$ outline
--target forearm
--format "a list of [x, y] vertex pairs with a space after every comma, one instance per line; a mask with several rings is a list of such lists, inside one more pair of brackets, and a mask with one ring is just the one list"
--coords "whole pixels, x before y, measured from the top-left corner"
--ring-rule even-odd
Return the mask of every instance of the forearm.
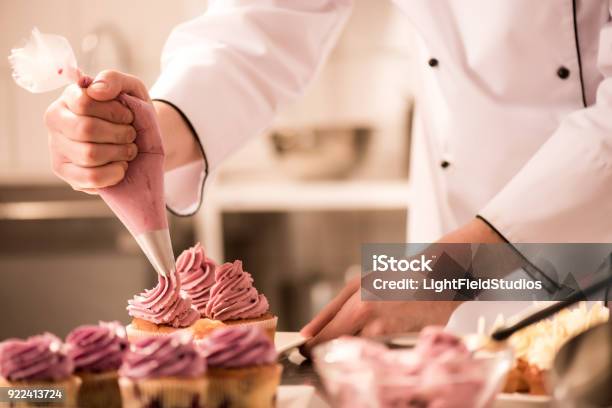
[[201, 149], [195, 135], [189, 125], [178, 111], [170, 105], [161, 101], [152, 101], [156, 110], [161, 131], [165, 154], [165, 170], [168, 171], [198, 160], [202, 160], [202, 154]]

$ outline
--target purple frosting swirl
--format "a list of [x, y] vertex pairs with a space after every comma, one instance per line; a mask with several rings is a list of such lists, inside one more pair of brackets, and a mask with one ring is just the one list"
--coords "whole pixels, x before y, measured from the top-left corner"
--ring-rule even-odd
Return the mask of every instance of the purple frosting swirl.
[[277, 359], [277, 354], [274, 345], [269, 338], [261, 328], [244, 326], [242, 327], [230, 327], [216, 330], [208, 337], [197, 345], [204, 356], [209, 367], [228, 368], [235, 368], [269, 364], [273, 364]]
[[80, 372], [91, 372], [98, 373], [108, 371], [117, 370], [120, 366], [122, 362], [122, 358], [128, 344], [125, 330], [119, 322], [100, 322], [99, 325], [85, 325], [77, 328], [70, 332], [66, 339], [68, 354], [74, 361], [75, 371]]
[[124, 356], [123, 363], [119, 371], [120, 376], [137, 379], [168, 377], [192, 378], [203, 374], [207, 368], [203, 357], [195, 347], [190, 336], [181, 333], [168, 336], [154, 336], [142, 338], [131, 344], [129, 349]]
[[215, 277], [215, 284], [211, 287], [210, 297], [206, 309], [206, 316], [212, 319], [221, 320], [234, 320], [241, 319], [256, 318], [261, 316], [268, 312], [269, 306], [267, 299], [264, 294], [259, 294], [257, 290], [253, 285], [253, 279], [250, 273], [243, 270], [241, 261], [237, 260], [232, 263], [226, 263], [216, 268]]
[[127, 309], [129, 314], [133, 317], [142, 319], [157, 324], [166, 324], [175, 327], [186, 327], [194, 323], [200, 316], [197, 310], [191, 306], [191, 300], [188, 295], [180, 293], [180, 282], [176, 273], [172, 273], [169, 277], [158, 276], [159, 281], [157, 286], [142, 293], [129, 300]]
[[46, 333], [23, 340], [19, 339], [9, 339], [0, 343], [0, 376], [10, 381], [31, 380], [59, 380], [67, 378], [72, 374], [74, 367], [72, 359], [68, 356], [62, 343], [61, 339], [50, 333]]
[[192, 299], [193, 306], [199, 311], [201, 315], [205, 315], [206, 306], [210, 297], [210, 289], [215, 281], [214, 275], [216, 266], [214, 262], [206, 256], [199, 242], [196, 245], [184, 251], [177, 260], [176, 265], [176, 269], [179, 275], [181, 282], [181, 290], [189, 295]]

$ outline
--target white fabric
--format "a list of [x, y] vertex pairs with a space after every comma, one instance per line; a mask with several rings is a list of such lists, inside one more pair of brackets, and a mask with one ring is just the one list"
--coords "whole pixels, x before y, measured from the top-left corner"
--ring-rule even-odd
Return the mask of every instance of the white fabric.
[[198, 161], [170, 170], [165, 173], [164, 183], [167, 207], [177, 214], [182, 215], [190, 215], [195, 213], [199, 208], [202, 198], [203, 191], [202, 188], [205, 178], [205, 167], [203, 161]]
[[[577, 1], [577, 23], [586, 101], [591, 107], [584, 109], [574, 25], [572, 1], [544, 0], [395, 0], [421, 35], [419, 63], [423, 70], [418, 123], [429, 166], [419, 166], [430, 174], [423, 188], [433, 196], [441, 222], [440, 234], [458, 226], [481, 214], [512, 242], [612, 242], [612, 77], [612, 31], [608, 1]], [[197, 131], [212, 170], [248, 138], [266, 129], [277, 109], [298, 96], [316, 73], [350, 13], [350, 1], [316, 0], [213, 1], [207, 13], [176, 28], [167, 41], [162, 60], [163, 72], [152, 90], [152, 97], [169, 100], [184, 112]], [[571, 71], [568, 79], [561, 79], [556, 72], [562, 65]], [[176, 200], [186, 203], [198, 196], [185, 199], [169, 197], [170, 204]], [[434, 56], [440, 63], [432, 68], [426, 62]], [[410, 219], [427, 223], [413, 211]], [[443, 159], [451, 163], [447, 169], [438, 166]], [[412, 176], [419, 179], [418, 167]]]
[[[165, 45], [162, 57], [162, 74], [150, 92], [152, 98], [169, 101], [183, 112], [197, 132], [208, 162], [208, 168], [211, 172], [231, 153], [240, 147], [249, 138], [264, 131], [269, 125], [280, 107], [296, 99], [315, 76], [350, 13], [350, 2], [342, 1], [314, 0], [273, 1], [269, 0], [220, 0], [211, 2], [205, 14], [174, 29]], [[186, 188], [172, 188], [176, 184], [185, 184], [186, 172], [196, 171], [192, 166], [166, 176], [168, 207], [177, 214], [187, 214], [199, 206], [200, 186], [193, 184]], [[204, 180], [202, 176], [192, 174], [187, 180]]]

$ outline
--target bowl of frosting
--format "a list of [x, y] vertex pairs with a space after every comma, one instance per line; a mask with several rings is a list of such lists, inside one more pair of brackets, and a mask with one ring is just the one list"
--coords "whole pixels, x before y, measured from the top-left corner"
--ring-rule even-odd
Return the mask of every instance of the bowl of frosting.
[[477, 408], [490, 407], [503, 385], [512, 363], [512, 351], [508, 347], [471, 353], [461, 338], [438, 327], [427, 327], [422, 331], [414, 348], [391, 349], [376, 341], [353, 337], [344, 337], [322, 344], [313, 351], [315, 367], [325, 387], [328, 399], [334, 407], [376, 408], [394, 407]]

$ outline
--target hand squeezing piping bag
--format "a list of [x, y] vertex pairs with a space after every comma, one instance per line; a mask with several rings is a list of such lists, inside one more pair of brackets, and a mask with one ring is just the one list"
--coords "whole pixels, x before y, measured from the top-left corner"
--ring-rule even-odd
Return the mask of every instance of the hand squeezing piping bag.
[[[160, 131], [153, 108], [150, 104], [134, 96], [122, 93], [117, 99], [132, 111], [134, 118], [133, 125], [137, 133], [135, 143], [138, 148], [138, 155], [130, 164], [123, 180], [114, 186], [98, 189], [98, 193], [132, 234], [159, 275], [168, 276], [175, 271], [175, 262], [168, 227], [168, 223], [163, 195], [163, 174], [164, 154]], [[40, 93], [50, 91], [75, 82], [85, 89], [93, 80], [82, 74], [78, 67], [74, 53], [68, 41], [60, 36], [41, 33], [34, 28], [31, 38], [23, 48], [13, 49], [9, 58], [13, 71], [13, 77], [18, 85], [33, 93]]]

